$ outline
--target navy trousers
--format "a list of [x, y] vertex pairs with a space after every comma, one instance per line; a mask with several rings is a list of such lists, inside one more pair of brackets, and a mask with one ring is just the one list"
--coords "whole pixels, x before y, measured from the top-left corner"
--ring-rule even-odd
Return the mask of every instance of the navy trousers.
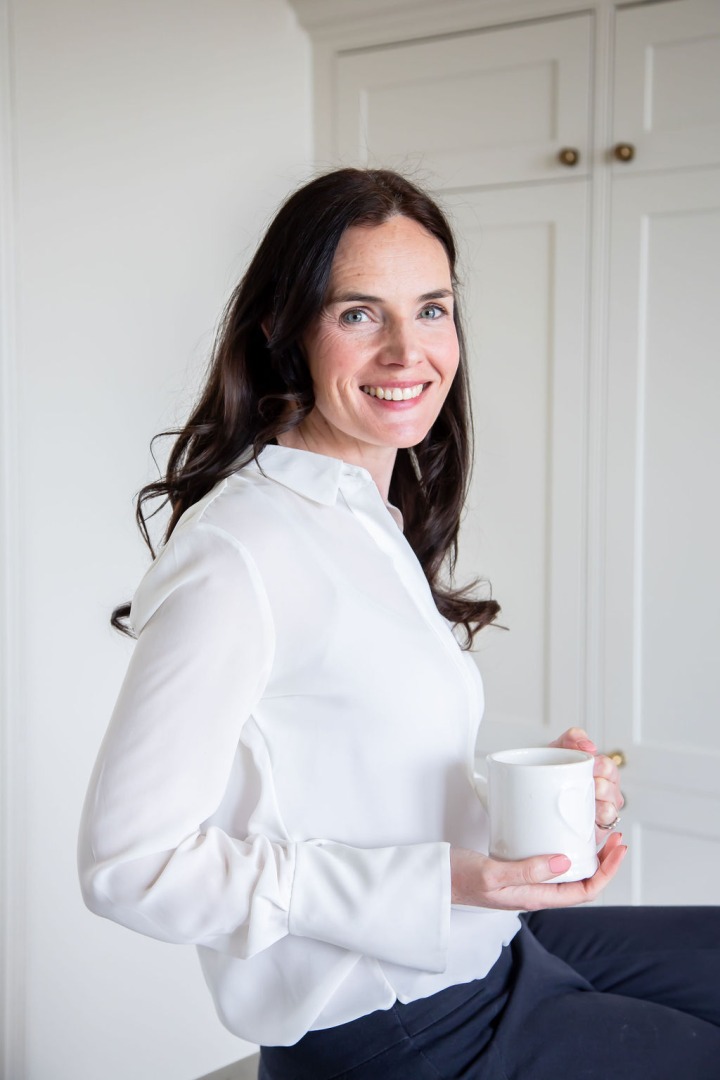
[[310, 1032], [293, 1047], [262, 1048], [259, 1080], [559, 1080], [678, 1080], [720, 1080], [720, 908], [680, 908], [600, 907], [553, 910], [523, 916], [523, 927], [486, 978], [450, 988], [428, 998], [376, 1012], [335, 1028]]

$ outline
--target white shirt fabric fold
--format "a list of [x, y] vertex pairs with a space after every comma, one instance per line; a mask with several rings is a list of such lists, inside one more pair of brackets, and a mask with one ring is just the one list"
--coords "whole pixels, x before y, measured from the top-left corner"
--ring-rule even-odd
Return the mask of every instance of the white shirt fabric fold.
[[485, 975], [520, 926], [516, 913], [450, 906], [450, 844], [487, 851], [486, 818], [472, 783], [474, 747], [483, 705], [479, 673], [436, 609], [423, 571], [368, 472], [335, 459], [270, 445], [258, 460], [239, 470], [190, 508], [145, 576], [132, 602], [131, 622], [138, 639], [88, 790], [79, 839], [79, 870], [85, 902], [97, 913], [161, 940], [195, 944], [221, 1020], [244, 1039], [267, 1045], [292, 1045], [308, 1030], [330, 1026]]

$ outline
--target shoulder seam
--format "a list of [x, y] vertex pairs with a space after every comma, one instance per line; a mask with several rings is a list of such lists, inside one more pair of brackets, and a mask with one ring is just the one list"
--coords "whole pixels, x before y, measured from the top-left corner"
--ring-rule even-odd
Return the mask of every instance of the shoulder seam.
[[225, 490], [227, 486], [228, 477], [224, 477], [205, 498], [207, 500], [203, 506], [202, 510], [196, 519], [196, 523], [202, 523], [204, 517], [207, 511], [213, 504], [216, 500]]

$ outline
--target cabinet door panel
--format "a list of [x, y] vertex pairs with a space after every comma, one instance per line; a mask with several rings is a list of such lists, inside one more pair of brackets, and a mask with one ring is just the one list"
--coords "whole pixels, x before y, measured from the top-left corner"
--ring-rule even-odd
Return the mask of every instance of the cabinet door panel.
[[609, 739], [627, 751], [629, 780], [656, 790], [663, 787], [675, 808], [676, 822], [684, 823], [683, 799], [689, 793], [717, 798], [720, 752], [717, 719], [720, 708], [720, 561], [717, 556], [720, 510], [718, 495], [720, 455], [718, 343], [720, 339], [720, 169], [622, 179], [614, 184], [609, 345], [605, 656], [606, 714]]
[[604, 895], [605, 901], [614, 904], [717, 904], [720, 897], [720, 837], [718, 827], [718, 804], [715, 798], [699, 796], [688, 790], [679, 795], [655, 786], [648, 787], [633, 782], [627, 805], [622, 814], [622, 831], [629, 845], [628, 859], [623, 869]]
[[620, 11], [617, 15], [614, 116], [614, 143], [625, 142], [635, 145], [636, 155], [631, 164], [615, 163], [618, 174], [627, 170], [662, 169], [720, 163], [720, 4], [715, 0], [670, 0], [670, 2], [643, 5]]
[[478, 660], [486, 685], [487, 711], [482, 731], [483, 749], [543, 742], [583, 719], [585, 590], [584, 583], [585, 355], [585, 248], [586, 183], [578, 183], [493, 191], [448, 198], [464, 254], [462, 272], [476, 432], [476, 463], [469, 506], [461, 533], [458, 581], [480, 576], [489, 578], [503, 611], [500, 621], [510, 630], [488, 629], [480, 637]]
[[572, 172], [582, 175], [587, 167], [591, 17], [582, 15], [508, 29], [481, 31], [342, 54], [337, 58], [336, 153], [346, 163], [412, 169], [420, 165], [423, 174], [430, 170], [432, 183], [447, 187], [469, 187], [483, 184], [567, 175], [570, 169], [557, 162], [560, 147], [576, 147], [581, 159]]

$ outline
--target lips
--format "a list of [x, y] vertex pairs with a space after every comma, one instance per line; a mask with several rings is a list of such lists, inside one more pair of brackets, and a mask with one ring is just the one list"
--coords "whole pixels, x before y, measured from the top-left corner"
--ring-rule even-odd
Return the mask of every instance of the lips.
[[366, 385], [361, 387], [362, 391], [372, 397], [375, 397], [381, 400], [396, 401], [404, 401], [413, 399], [419, 397], [427, 384], [421, 383], [410, 386], [398, 387], [388, 387]]

